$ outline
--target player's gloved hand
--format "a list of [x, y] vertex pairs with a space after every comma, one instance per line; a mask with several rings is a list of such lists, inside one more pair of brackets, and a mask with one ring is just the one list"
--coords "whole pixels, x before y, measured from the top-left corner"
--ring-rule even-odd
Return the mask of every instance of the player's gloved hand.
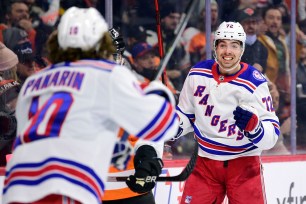
[[125, 49], [125, 44], [124, 40], [121, 36], [120, 34], [116, 29], [112, 28], [108, 30], [112, 38], [113, 42], [114, 45], [116, 49], [116, 53], [113, 53], [114, 60], [117, 64], [121, 65], [125, 64], [125, 59], [123, 57], [123, 53]]
[[257, 132], [259, 127], [261, 127], [261, 122], [259, 121], [258, 114], [257, 110], [250, 106], [246, 105], [239, 105], [241, 106], [237, 106], [233, 113], [234, 115], [234, 119], [236, 120], [235, 124], [237, 125], [239, 129], [247, 132], [251, 134], [251, 135], [256, 133]]
[[131, 157], [133, 147], [131, 145], [128, 141], [118, 141], [115, 145], [115, 146], [111, 162], [111, 164], [115, 167], [120, 170], [125, 170], [127, 166], [127, 164]]
[[176, 105], [175, 99], [173, 94], [172, 93], [162, 82], [156, 80], [151, 82], [143, 89], [146, 95], [147, 94], [155, 94], [159, 95], [163, 97], [168, 101], [174, 106]]
[[176, 135], [167, 141], [172, 141], [173, 142], [181, 137], [182, 131], [183, 133], [183, 128], [182, 128], [179, 126], [178, 130]]
[[117, 52], [121, 54], [123, 54], [123, 53], [125, 49], [125, 43], [123, 38], [120, 34], [119, 31], [114, 28], [110, 28], [112, 29], [109, 29], [109, 32], [113, 40], [113, 43], [116, 48]]
[[157, 177], [159, 176], [163, 167], [163, 163], [161, 159], [157, 157], [156, 151], [155, 150], [152, 146], [148, 145], [143, 145], [137, 149], [134, 159], [135, 173], [134, 175], [129, 176], [127, 180], [126, 179], [126, 183], [131, 190], [137, 193], [144, 193], [149, 191], [153, 189], [155, 185]]

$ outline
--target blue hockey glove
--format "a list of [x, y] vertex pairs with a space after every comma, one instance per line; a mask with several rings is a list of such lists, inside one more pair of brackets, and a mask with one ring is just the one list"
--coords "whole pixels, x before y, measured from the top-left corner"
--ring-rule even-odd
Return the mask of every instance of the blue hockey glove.
[[234, 115], [235, 123], [238, 127], [240, 130], [248, 132], [251, 134], [254, 134], [260, 126], [261, 122], [259, 121], [258, 114], [257, 110], [250, 106], [244, 105], [240, 105], [239, 107], [238, 105], [233, 113]]

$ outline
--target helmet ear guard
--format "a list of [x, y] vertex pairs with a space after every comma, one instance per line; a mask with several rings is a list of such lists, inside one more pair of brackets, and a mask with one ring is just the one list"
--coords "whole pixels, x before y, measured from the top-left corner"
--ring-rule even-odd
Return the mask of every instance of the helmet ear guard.
[[94, 8], [83, 8], [71, 7], [65, 12], [61, 18], [60, 22], [58, 26], [58, 39], [59, 45], [64, 51], [68, 48], [79, 48], [83, 51], [87, 51], [93, 48], [98, 49], [99, 43], [98, 43], [102, 38], [107, 31], [108, 33], [108, 26], [103, 17], [99, 12], [99, 11]]

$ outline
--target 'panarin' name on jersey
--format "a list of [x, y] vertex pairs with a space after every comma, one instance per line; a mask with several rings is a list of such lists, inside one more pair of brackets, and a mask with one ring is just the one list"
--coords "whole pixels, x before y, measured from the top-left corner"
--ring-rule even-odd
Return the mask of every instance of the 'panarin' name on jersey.
[[31, 92], [41, 90], [50, 87], [56, 87], [63, 86], [71, 88], [75, 90], [80, 90], [84, 77], [84, 73], [77, 71], [72, 71], [64, 70], [66, 71], [58, 70], [60, 71], [53, 72], [49, 74], [44, 75], [40, 77], [32, 79], [25, 84], [26, 87], [23, 94], [24, 95], [29, 91]]

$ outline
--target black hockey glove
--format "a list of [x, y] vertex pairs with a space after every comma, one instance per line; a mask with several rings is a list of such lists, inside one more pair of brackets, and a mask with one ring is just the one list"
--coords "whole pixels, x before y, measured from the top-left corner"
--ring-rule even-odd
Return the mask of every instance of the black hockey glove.
[[156, 182], [157, 177], [159, 176], [163, 167], [163, 163], [161, 159], [157, 158], [157, 154], [155, 150], [152, 146], [148, 145], [143, 145], [137, 149], [134, 159], [135, 173], [134, 175], [129, 176], [127, 180], [126, 179], [126, 183], [131, 190], [137, 193], [143, 193], [151, 191], [154, 187]]
[[125, 49], [125, 43], [123, 39], [120, 35], [120, 34], [116, 29], [112, 28], [109, 31], [110, 34], [112, 38], [113, 42], [114, 45], [116, 49], [116, 53], [113, 53], [114, 60], [116, 63], [120, 65], [124, 65], [125, 63], [125, 61], [123, 57], [123, 53]]
[[125, 49], [125, 44], [124, 40], [120, 34], [116, 29], [112, 28], [108, 30], [110, 31], [109, 32], [113, 40], [113, 43], [116, 48], [117, 52], [118, 53], [122, 55]]

